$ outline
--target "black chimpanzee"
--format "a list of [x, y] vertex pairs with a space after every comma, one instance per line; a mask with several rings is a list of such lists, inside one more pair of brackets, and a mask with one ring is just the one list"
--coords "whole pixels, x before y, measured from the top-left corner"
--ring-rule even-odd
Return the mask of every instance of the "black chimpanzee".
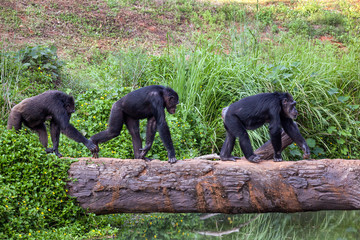
[[[113, 104], [110, 115], [108, 129], [98, 133], [90, 138], [96, 145], [107, 141], [119, 135], [122, 129], [124, 123], [125, 123], [132, 137], [133, 147], [135, 159], [151, 160], [145, 157], [145, 156], [152, 146], [157, 129], [168, 153], [168, 163], [174, 163], [177, 161], [169, 129], [166, 121], [164, 107], [171, 114], [175, 113], [178, 102], [178, 95], [173, 89], [159, 85], [153, 85], [151, 86], [144, 87], [129, 93]], [[146, 143], [143, 149], [139, 130], [139, 119], [144, 119], [147, 118]], [[98, 157], [97, 152], [92, 156]]]
[[223, 110], [224, 124], [227, 132], [225, 141], [222, 147], [220, 155], [221, 160], [233, 161], [237, 158], [231, 155], [235, 142], [235, 138], [239, 138], [240, 146], [247, 160], [251, 162], [259, 162], [261, 156], [254, 154], [248, 134], [246, 130], [253, 130], [258, 128], [264, 124], [269, 122], [269, 130], [274, 151], [274, 161], [282, 161], [281, 152], [281, 129], [283, 128], [290, 138], [301, 147], [304, 153], [303, 158], [305, 159], [310, 157], [310, 150], [305, 140], [300, 133], [296, 123], [292, 120], [297, 117], [298, 113], [295, 107], [296, 103], [293, 98], [289, 93], [280, 93], [276, 92], [272, 93], [264, 93], [244, 98], [232, 104]]
[[[73, 126], [69, 122], [71, 115], [75, 110], [75, 105], [74, 98], [60, 91], [55, 91], [51, 90], [35, 96], [25, 99], [13, 107], [8, 118], [7, 128], [10, 129], [13, 127], [17, 130], [21, 129], [22, 123], [26, 126], [38, 133], [41, 144], [46, 148], [46, 152], [51, 153], [53, 152], [59, 157], [63, 156], [58, 151], [60, 132], [64, 133], [65, 135], [74, 140], [82, 143], [93, 153], [98, 151], [98, 147], [93, 143], [87, 139]], [[53, 148], [47, 148], [48, 142], [48, 138], [45, 123], [46, 120], [50, 120], [50, 129]]]

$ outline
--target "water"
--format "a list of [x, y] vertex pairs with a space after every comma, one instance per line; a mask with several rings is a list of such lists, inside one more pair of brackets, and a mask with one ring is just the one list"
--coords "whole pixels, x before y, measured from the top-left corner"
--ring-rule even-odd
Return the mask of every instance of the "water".
[[236, 215], [216, 214], [218, 215], [202, 214], [167, 214], [163, 213], [149, 214], [121, 214], [104, 216], [112, 227], [118, 227], [120, 230], [115, 239], [222, 239], [226, 240], [262, 239], [266, 240], [283, 239], [294, 239], [345, 240], [360, 239], [360, 211], [321, 211], [319, 212], [293, 213], [240, 214]]

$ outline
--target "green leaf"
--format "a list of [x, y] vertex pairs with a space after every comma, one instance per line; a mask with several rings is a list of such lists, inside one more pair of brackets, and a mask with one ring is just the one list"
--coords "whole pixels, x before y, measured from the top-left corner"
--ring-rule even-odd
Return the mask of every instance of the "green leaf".
[[306, 139], [306, 141], [310, 148], [311, 146], [311, 148], [315, 147], [316, 143], [317, 142], [313, 139], [311, 138], [307, 138], [309, 139]]
[[336, 127], [332, 126], [328, 128], [327, 132], [330, 134], [331, 134], [335, 131], [337, 131]]
[[347, 105], [348, 108], [352, 110], [355, 110], [359, 108], [360, 106], [360, 105]]
[[284, 73], [283, 76], [285, 78], [289, 78], [294, 75], [289, 73]]
[[331, 89], [327, 91], [329, 95], [333, 95], [339, 93], [339, 89], [337, 88], [331, 88]]
[[338, 99], [340, 102], [344, 103], [351, 97], [347, 96], [339, 96]]

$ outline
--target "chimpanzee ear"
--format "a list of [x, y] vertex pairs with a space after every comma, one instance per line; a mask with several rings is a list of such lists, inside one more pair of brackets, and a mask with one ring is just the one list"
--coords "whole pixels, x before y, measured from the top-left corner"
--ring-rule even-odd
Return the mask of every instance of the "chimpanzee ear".
[[286, 98], [282, 100], [282, 105], [287, 105], [288, 103], [288, 99]]

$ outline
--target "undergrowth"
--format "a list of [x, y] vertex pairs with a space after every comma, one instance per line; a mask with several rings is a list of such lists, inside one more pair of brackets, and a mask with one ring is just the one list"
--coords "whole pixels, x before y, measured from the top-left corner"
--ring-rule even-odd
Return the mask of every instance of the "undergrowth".
[[72, 198], [67, 195], [66, 182], [69, 181], [67, 173], [70, 165], [74, 160], [59, 159], [53, 155], [46, 155], [42, 146], [38, 144], [38, 139], [36, 135], [32, 134], [28, 134], [29, 129], [24, 129], [18, 134], [13, 131], [6, 131], [2, 125], [0, 137], [1, 148], [0, 161], [0, 236], [1, 239], [35, 238], [36, 239], [45, 239], [63, 237], [65, 229], [71, 230], [70, 236], [64, 239], [70, 239], [75, 236], [83, 234], [93, 228], [95, 224], [92, 219], [85, 214], [84, 210], [76, 204], [76, 199]]

